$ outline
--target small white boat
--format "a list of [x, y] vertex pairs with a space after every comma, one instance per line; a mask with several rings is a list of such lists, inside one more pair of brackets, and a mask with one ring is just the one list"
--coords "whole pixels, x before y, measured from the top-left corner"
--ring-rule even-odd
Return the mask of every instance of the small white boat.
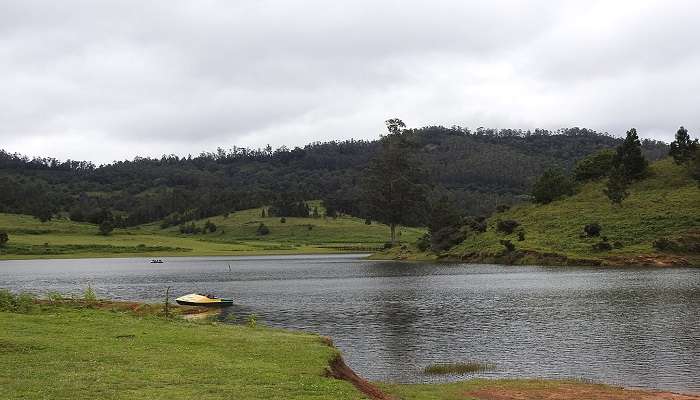
[[229, 306], [233, 304], [233, 299], [224, 299], [220, 298], [210, 295], [205, 295], [193, 293], [179, 297], [175, 300], [178, 304], [182, 305], [197, 306]]

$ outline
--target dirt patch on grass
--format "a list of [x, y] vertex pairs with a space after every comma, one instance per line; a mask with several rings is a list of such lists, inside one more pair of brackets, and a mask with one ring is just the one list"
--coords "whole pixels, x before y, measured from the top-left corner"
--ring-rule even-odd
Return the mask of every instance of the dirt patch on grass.
[[687, 395], [665, 392], [656, 392], [636, 390], [630, 390], [599, 385], [581, 384], [563, 384], [552, 387], [526, 388], [486, 388], [464, 393], [465, 398], [475, 398], [481, 400], [700, 400], [700, 396]]

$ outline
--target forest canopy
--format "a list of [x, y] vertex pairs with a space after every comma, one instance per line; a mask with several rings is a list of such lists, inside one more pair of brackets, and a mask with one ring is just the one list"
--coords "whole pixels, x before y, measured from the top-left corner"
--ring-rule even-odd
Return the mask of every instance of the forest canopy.
[[[108, 219], [115, 227], [135, 225], [165, 219], [197, 219], [264, 205], [278, 205], [304, 200], [323, 199], [326, 206], [338, 212], [364, 216], [359, 200], [363, 172], [381, 149], [379, 140], [354, 140], [311, 143], [303, 147], [251, 149], [237, 147], [191, 156], [164, 155], [160, 158], [139, 158], [97, 166], [89, 162], [46, 158], [30, 158], [0, 150], [0, 212], [31, 214], [44, 221], [62, 212], [74, 219], [99, 224]], [[587, 129], [575, 128], [553, 132], [544, 130], [527, 131], [517, 130], [430, 126], [403, 130], [402, 135], [412, 142], [412, 157], [420, 159], [431, 191], [451, 195], [466, 215], [485, 215], [497, 206], [516, 202], [530, 191], [535, 180], [547, 169], [556, 168], [570, 173], [578, 160], [599, 150], [614, 148], [622, 143], [622, 139]], [[656, 160], [668, 154], [668, 145], [660, 141], [642, 140], [642, 148], [647, 159]], [[280, 212], [289, 215], [291, 209]]]

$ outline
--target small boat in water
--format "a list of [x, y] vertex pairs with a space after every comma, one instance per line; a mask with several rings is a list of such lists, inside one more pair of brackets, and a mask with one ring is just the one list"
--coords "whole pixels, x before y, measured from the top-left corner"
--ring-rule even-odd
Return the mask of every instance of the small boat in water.
[[163, 260], [161, 259], [153, 259], [149, 262], [152, 263], [163, 263]]
[[233, 299], [225, 299], [219, 298], [215, 296], [192, 293], [179, 297], [175, 300], [178, 304], [182, 305], [197, 306], [229, 306], [233, 304]]

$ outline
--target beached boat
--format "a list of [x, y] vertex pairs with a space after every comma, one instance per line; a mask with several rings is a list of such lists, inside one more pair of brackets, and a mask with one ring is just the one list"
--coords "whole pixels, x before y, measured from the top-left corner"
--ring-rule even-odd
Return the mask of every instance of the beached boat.
[[219, 298], [215, 296], [192, 293], [179, 297], [175, 300], [178, 304], [182, 305], [197, 306], [229, 306], [233, 304], [233, 299], [225, 299]]

